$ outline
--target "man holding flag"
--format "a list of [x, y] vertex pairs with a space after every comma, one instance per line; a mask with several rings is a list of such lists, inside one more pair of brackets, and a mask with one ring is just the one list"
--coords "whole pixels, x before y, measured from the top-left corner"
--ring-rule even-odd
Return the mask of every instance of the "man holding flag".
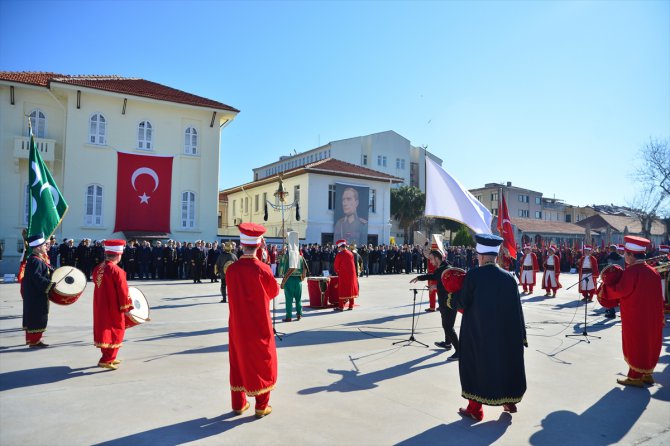
[[23, 316], [26, 333], [26, 343], [32, 347], [47, 347], [41, 340], [42, 334], [46, 329], [48, 318], [49, 304], [47, 296], [52, 286], [51, 277], [52, 270], [47, 253], [48, 245], [47, 241], [61, 221], [67, 209], [67, 204], [60, 193], [35, 144], [34, 137], [30, 120], [28, 120], [30, 138], [29, 159], [29, 222], [25, 238], [31, 250], [29, 258], [27, 248], [18, 275], [21, 286], [21, 293], [24, 300]]

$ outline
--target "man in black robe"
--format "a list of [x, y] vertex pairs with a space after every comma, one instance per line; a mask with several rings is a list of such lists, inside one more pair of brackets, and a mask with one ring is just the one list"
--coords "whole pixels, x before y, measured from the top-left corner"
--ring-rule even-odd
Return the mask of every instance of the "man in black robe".
[[524, 349], [527, 345], [524, 319], [516, 281], [510, 273], [503, 270], [495, 262], [503, 238], [489, 234], [477, 234], [476, 238], [479, 267], [472, 269], [466, 274], [461, 290], [450, 295], [448, 302], [449, 307], [463, 309], [459, 341], [460, 352], [459, 371], [463, 397], [469, 400], [469, 407], [459, 409], [459, 414], [481, 421], [483, 417], [482, 405], [502, 406], [506, 412], [517, 412], [516, 403], [520, 402], [526, 390], [526, 382], [524, 360]]
[[20, 291], [23, 298], [23, 327], [25, 331], [26, 343], [31, 348], [42, 348], [49, 346], [41, 340], [48, 323], [49, 307], [48, 293], [54, 285], [51, 279], [53, 269], [48, 262], [48, 251], [49, 243], [44, 239], [44, 235], [40, 233], [29, 237], [27, 241], [32, 251], [26, 262], [25, 273], [21, 283]]

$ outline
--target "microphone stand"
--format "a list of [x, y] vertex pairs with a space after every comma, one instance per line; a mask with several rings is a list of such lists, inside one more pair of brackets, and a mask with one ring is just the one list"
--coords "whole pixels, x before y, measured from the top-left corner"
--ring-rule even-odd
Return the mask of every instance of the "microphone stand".
[[281, 335], [286, 335], [286, 333], [278, 331], [276, 329], [275, 307], [275, 303], [276, 297], [272, 299], [272, 320], [273, 334], [281, 341], [283, 340]]
[[[584, 299], [584, 323], [583, 332], [580, 334], [573, 334], [565, 335], [565, 337], [582, 337], [579, 342], [584, 341], [590, 343], [589, 338], [601, 339], [601, 336], [589, 335], [587, 331], [587, 309], [589, 301], [586, 299]], [[588, 282], [588, 278], [593, 275], [591, 273], [584, 276], [582, 280], [585, 282], [584, 285], [585, 287]], [[579, 281], [567, 289], [571, 288], [581, 282]]]
[[[414, 334], [415, 326], [414, 322], [415, 318], [415, 313], [416, 299], [417, 293], [419, 289], [413, 288], [415, 289], [410, 289], [413, 293], [412, 321], [411, 332], [409, 339], [393, 342], [394, 345], [401, 343], [406, 343], [402, 346], [407, 346], [414, 342], [422, 345], [427, 348], [429, 346], [415, 339]], [[425, 288], [421, 288], [422, 290]]]

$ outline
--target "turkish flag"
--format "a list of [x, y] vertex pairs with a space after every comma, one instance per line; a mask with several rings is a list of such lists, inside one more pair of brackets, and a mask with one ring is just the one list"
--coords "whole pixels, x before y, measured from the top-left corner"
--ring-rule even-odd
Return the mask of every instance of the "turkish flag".
[[504, 240], [503, 245], [508, 251], [511, 258], [516, 258], [517, 253], [516, 250], [516, 246], [513, 229], [509, 215], [507, 206], [504, 195], [501, 192], [501, 206], [499, 211], [497, 228]]
[[123, 231], [135, 231], [170, 232], [170, 213], [172, 170], [173, 156], [154, 156], [133, 154], [118, 152], [117, 195], [116, 217], [114, 232]]

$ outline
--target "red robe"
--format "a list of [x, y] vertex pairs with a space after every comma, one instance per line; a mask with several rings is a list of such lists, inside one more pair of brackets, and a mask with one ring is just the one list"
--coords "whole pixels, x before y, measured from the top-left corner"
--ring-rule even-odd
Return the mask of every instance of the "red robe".
[[353, 254], [347, 248], [337, 254], [334, 261], [334, 269], [338, 277], [338, 289], [339, 299], [357, 298], [359, 293], [356, 269]]
[[[594, 286], [593, 291], [597, 283], [597, 279], [599, 275], [598, 261], [594, 255], [589, 255], [590, 260], [592, 272], [591, 272], [593, 280]], [[579, 292], [584, 291], [590, 291], [588, 290], [582, 290], [584, 282], [582, 279], [582, 275], [583, 264], [586, 256], [582, 256], [579, 260], [578, 266], [579, 280]]]
[[229, 266], [226, 272], [226, 282], [228, 291], [229, 317], [229, 354], [231, 391], [243, 391], [251, 397], [269, 392], [275, 387], [277, 377], [277, 359], [275, 342], [270, 315], [270, 300], [278, 295], [280, 289], [270, 267], [253, 256], [243, 255], [240, 259]]
[[101, 348], [119, 348], [122, 344], [125, 332], [125, 313], [133, 308], [129, 294], [125, 271], [112, 262], [106, 261], [97, 265], [93, 270], [92, 277], [94, 284], [93, 313], [93, 330], [95, 346]]
[[607, 286], [600, 303], [607, 307], [620, 306], [622, 329], [622, 346], [625, 360], [632, 370], [645, 374], [651, 374], [656, 366], [661, 351], [664, 321], [663, 304], [660, 281], [660, 276], [656, 270], [645, 263], [638, 263], [631, 265], [627, 265], [618, 283], [613, 286]]
[[520, 276], [523, 277], [523, 271], [525, 259], [527, 255], [531, 255], [532, 261], [533, 271], [531, 276], [533, 280], [525, 285], [536, 285], [536, 274], [539, 269], [537, 257], [535, 253], [531, 252], [531, 253], [523, 255], [520, 260]]
[[[560, 269], [560, 264], [561, 260], [559, 255], [554, 254], [554, 269], [556, 280], [557, 288], [563, 288], [559, 281]], [[548, 262], [549, 257], [544, 258], [543, 267], [543, 275], [541, 288], [545, 290], [545, 283], [546, 273]]]

